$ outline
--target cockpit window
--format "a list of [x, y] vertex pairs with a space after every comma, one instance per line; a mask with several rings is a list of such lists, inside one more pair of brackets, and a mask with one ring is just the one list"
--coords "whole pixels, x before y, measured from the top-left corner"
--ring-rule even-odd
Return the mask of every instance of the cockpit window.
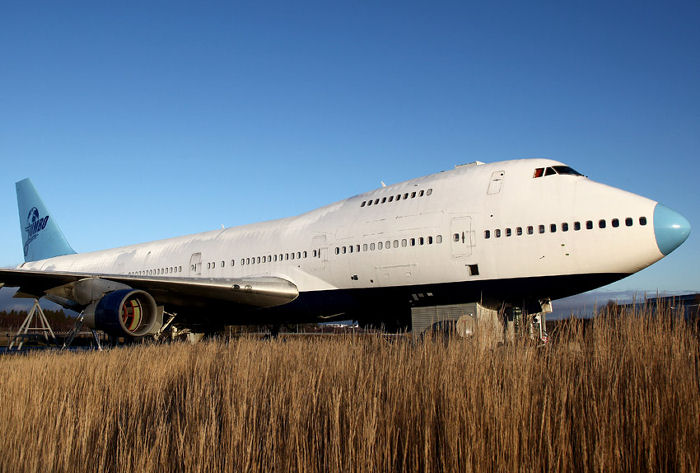
[[573, 175], [579, 176], [583, 175], [572, 168], [568, 166], [555, 166], [553, 167], [557, 174], [564, 175]]
[[536, 168], [534, 173], [533, 178], [538, 178], [544, 176], [548, 176], [557, 174], [562, 175], [570, 175], [581, 176], [581, 174], [572, 168], [568, 166], [551, 166], [553, 167], [541, 168]]

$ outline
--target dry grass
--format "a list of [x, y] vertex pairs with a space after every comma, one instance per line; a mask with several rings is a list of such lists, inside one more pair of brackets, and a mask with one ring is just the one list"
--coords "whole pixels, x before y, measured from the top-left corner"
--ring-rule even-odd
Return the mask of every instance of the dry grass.
[[549, 348], [538, 348], [523, 341], [486, 351], [473, 342], [429, 340], [415, 344], [405, 340], [386, 341], [380, 336], [320, 338], [267, 342], [249, 339], [188, 345], [146, 346], [85, 353], [39, 354], [0, 357], [0, 471], [188, 471], [324, 472], [329, 471], [697, 471], [700, 467], [700, 355], [697, 330], [667, 315], [655, 318], [640, 314], [626, 314], [620, 317], [599, 317], [585, 332], [579, 321], [566, 322]]

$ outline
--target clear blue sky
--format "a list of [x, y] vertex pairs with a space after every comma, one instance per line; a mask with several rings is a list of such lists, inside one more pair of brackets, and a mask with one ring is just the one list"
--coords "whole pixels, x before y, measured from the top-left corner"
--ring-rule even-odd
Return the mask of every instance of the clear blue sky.
[[3, 2], [0, 13], [0, 221], [0, 265], [13, 265], [23, 260], [13, 182], [30, 176], [77, 251], [88, 251], [292, 215], [377, 187], [381, 180], [391, 183], [446, 169], [472, 160], [492, 161], [524, 157], [549, 157], [564, 161], [593, 179], [656, 199], [685, 215], [695, 228], [688, 241], [663, 261], [613, 286], [617, 290], [700, 290], [700, 171], [700, 2], [395, 2], [160, 2]]

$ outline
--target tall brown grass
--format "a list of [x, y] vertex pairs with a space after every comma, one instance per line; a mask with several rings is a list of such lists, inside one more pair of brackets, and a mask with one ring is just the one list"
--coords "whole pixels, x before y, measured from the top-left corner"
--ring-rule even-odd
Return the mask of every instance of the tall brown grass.
[[587, 327], [574, 319], [559, 326], [554, 342], [543, 348], [524, 340], [491, 349], [470, 341], [429, 339], [414, 343], [407, 337], [389, 341], [380, 335], [262, 341], [249, 339], [111, 349], [105, 352], [45, 353], [0, 357], [0, 471], [140, 472], [147, 471], [263, 471], [267, 472], [386, 471], [698, 471], [700, 465], [700, 356], [697, 329], [666, 313], [654, 318], [647, 313], [627, 313], [620, 316], [600, 316]]

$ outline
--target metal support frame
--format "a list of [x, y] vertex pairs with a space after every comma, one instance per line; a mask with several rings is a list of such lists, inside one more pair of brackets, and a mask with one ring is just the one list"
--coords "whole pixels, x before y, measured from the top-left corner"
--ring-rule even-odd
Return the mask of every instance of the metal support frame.
[[[19, 340], [19, 343], [16, 349], [20, 350], [26, 340], [43, 336], [47, 343], [50, 336], [56, 343], [56, 337], [40, 305], [38, 299], [34, 299], [34, 304], [9, 345], [8, 350], [12, 350], [16, 342]], [[38, 325], [34, 327], [32, 323], [36, 316]]]
[[[76, 336], [82, 328], [84, 323], [84, 312], [81, 312], [75, 323], [73, 327], [65, 339], [63, 344], [62, 349], [66, 349], [71, 346]], [[92, 335], [98, 350], [102, 352], [102, 347], [96, 330], [89, 328]]]

